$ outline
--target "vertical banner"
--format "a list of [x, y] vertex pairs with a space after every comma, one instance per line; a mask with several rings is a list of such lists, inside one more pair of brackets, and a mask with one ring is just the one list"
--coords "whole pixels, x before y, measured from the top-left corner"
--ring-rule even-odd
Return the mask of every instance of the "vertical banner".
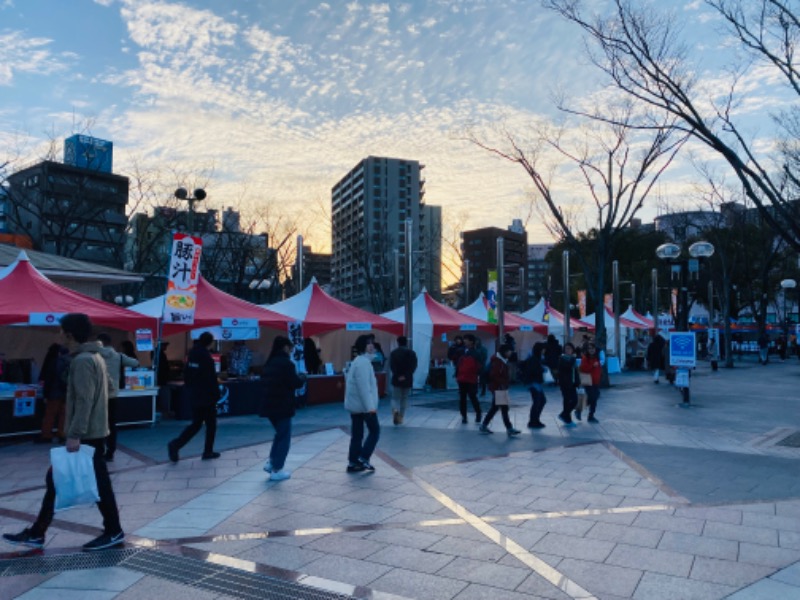
[[[306, 373], [305, 359], [304, 355], [305, 351], [302, 321], [289, 322], [287, 328], [288, 337], [293, 347], [291, 359], [295, 365], [297, 373]], [[302, 398], [307, 392], [307, 382], [302, 387], [294, 391], [295, 397]]]
[[202, 249], [202, 240], [198, 237], [193, 237], [187, 234], [176, 232], [173, 236], [173, 241], [168, 274], [168, 282], [163, 311], [163, 323], [193, 324], [197, 298], [197, 288], [200, 272], [199, 267]]
[[578, 304], [580, 318], [583, 319], [586, 317], [586, 290], [577, 290]]
[[674, 287], [671, 291], [671, 313], [674, 319], [677, 315], [678, 299], [678, 289]]
[[498, 283], [497, 278], [497, 270], [489, 270], [487, 273], [487, 291], [486, 295], [487, 301], [487, 321], [490, 323], [497, 323], [496, 311], [497, 307], [497, 287]]
[[613, 293], [608, 293], [604, 295], [604, 307], [613, 313]]

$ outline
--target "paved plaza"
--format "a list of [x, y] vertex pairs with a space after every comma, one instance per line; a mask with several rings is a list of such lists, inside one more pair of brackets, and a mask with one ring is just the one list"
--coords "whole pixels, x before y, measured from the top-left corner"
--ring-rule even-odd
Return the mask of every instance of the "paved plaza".
[[[540, 432], [526, 429], [529, 396], [523, 386], [512, 389], [512, 418], [523, 435], [508, 439], [497, 415], [493, 435], [480, 435], [474, 422], [462, 426], [455, 391], [415, 393], [404, 426], [392, 426], [388, 398], [381, 401], [382, 436], [373, 462], [377, 472], [346, 474], [349, 417], [340, 405], [305, 408], [297, 413], [288, 465], [294, 473], [289, 481], [272, 483], [262, 469], [273, 433], [267, 421], [253, 417], [221, 418], [217, 444], [221, 459], [200, 461], [202, 434], [184, 448], [178, 465], [167, 461], [166, 444], [186, 422], [164, 421], [154, 427], [123, 429], [115, 462], [110, 464], [127, 543], [123, 549], [90, 554], [80, 553], [81, 545], [100, 533], [100, 515], [93, 506], [57, 513], [44, 552], [16, 552], [13, 546], [0, 546], [0, 599], [125, 600], [158, 598], [204, 600], [232, 598], [495, 599], [783, 600], [800, 599], [800, 439], [800, 361], [759, 365], [750, 358], [715, 373], [702, 363], [692, 380], [692, 407], [680, 407], [680, 393], [663, 381], [655, 386], [646, 372], [612, 376], [613, 388], [603, 391], [597, 415], [601, 422], [564, 429], [556, 420], [562, 397], [551, 386]], [[0, 443], [0, 532], [17, 532], [35, 518], [42, 495], [49, 448], [23, 440]]]

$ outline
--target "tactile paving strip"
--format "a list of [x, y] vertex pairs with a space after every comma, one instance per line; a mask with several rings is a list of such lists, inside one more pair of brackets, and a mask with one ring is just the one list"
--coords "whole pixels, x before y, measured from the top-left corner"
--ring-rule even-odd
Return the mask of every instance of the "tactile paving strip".
[[205, 562], [197, 559], [150, 550], [136, 549], [125, 549], [91, 553], [82, 553], [51, 556], [37, 556], [0, 560], [0, 577], [30, 574], [113, 567], [118, 566], [185, 585], [244, 599], [305, 600], [351, 600], [353, 597], [306, 586], [298, 583], [284, 581], [268, 576]]

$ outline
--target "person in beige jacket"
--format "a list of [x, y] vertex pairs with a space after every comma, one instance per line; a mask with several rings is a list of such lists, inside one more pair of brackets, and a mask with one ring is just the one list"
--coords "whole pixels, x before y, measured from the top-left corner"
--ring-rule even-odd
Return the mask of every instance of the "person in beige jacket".
[[[374, 350], [373, 337], [369, 335], [362, 335], [357, 338], [354, 347], [357, 355], [351, 364], [345, 378], [345, 392], [344, 407], [351, 415], [351, 439], [349, 448], [347, 472], [373, 471], [375, 470], [369, 461], [380, 437], [380, 427], [377, 415], [379, 399], [377, 382], [371, 359]], [[364, 428], [365, 424], [369, 434], [364, 441]]]
[[[68, 371], [65, 432], [67, 452], [77, 452], [83, 443], [94, 448], [94, 457], [93, 461], [100, 499], [97, 504], [103, 518], [103, 533], [82, 547], [87, 551], [96, 551], [120, 545], [124, 540], [124, 534], [120, 524], [117, 504], [105, 461], [103, 457], [104, 439], [108, 434], [108, 419], [107, 415], [108, 385], [106, 367], [100, 355], [100, 345], [88, 341], [93, 327], [88, 316], [81, 313], [71, 313], [63, 316], [60, 322], [65, 339], [71, 346], [78, 344]], [[46, 477], [46, 490], [38, 517], [32, 526], [16, 534], [3, 534], [3, 539], [8, 543], [35, 548], [43, 548], [46, 532], [53, 519], [56, 493], [53, 481], [52, 469], [48, 469]]]

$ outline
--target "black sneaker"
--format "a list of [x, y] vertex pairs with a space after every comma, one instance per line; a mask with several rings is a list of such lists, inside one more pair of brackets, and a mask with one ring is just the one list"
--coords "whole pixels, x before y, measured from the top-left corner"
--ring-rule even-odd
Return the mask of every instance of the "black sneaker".
[[581, 421], [582, 419], [581, 411], [577, 410], [575, 411], [574, 412], [575, 416], [578, 421]]
[[462, 416], [462, 424], [467, 424], [468, 422], [468, 420], [466, 416]]
[[599, 422], [598, 418], [597, 420], [593, 415], [590, 415], [588, 418], [588, 422], [594, 424], [598, 424]]
[[360, 465], [364, 467], [365, 470], [370, 471], [375, 471], [375, 467], [370, 464], [368, 460], [361, 458], [359, 460]]
[[204, 453], [202, 456], [202, 460], [211, 460], [219, 458], [222, 455], [218, 452], [207, 452], [209, 453]]
[[106, 453], [104, 457], [104, 460], [107, 462], [113, 462], [114, 460], [114, 454], [112, 453]]
[[349, 473], [361, 472], [367, 469], [366, 468], [365, 466], [359, 462], [360, 463], [349, 463], [346, 470]]
[[121, 530], [119, 533], [113, 535], [104, 533], [91, 541], [83, 545], [83, 550], [88, 551], [97, 551], [121, 545], [124, 543], [125, 535]]
[[476, 423], [480, 424], [482, 421], [482, 417], [481, 413], [477, 413], [476, 415], [475, 422]]
[[531, 429], [541, 429], [546, 427], [547, 426], [543, 423], [539, 422], [540, 423], [530, 423], [526, 426]]
[[178, 449], [173, 440], [168, 443], [168, 450], [169, 460], [174, 463], [178, 463], [179, 459]]
[[41, 549], [44, 545], [44, 535], [35, 534], [31, 528], [25, 528], [22, 532], [15, 534], [3, 534], [3, 538], [8, 544], [26, 546], [32, 548]]

